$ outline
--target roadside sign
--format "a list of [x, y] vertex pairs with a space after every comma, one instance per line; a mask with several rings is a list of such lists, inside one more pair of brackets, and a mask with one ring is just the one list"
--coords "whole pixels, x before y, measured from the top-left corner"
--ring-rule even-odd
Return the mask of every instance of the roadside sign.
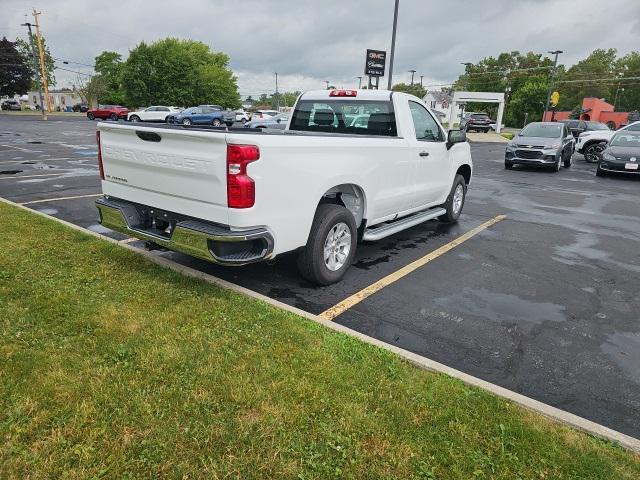
[[559, 92], [558, 91], [554, 91], [551, 96], [551, 105], [554, 107], [556, 107], [559, 102], [560, 96]]
[[365, 75], [375, 77], [379, 77], [384, 76], [385, 72], [386, 58], [386, 51], [382, 51], [367, 49], [366, 57], [365, 70]]

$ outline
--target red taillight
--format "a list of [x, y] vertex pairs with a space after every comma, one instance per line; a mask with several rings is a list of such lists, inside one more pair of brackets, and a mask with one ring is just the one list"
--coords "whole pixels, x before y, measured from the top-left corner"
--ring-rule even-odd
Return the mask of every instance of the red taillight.
[[227, 147], [227, 199], [229, 208], [249, 208], [253, 206], [255, 202], [255, 184], [252, 178], [247, 175], [247, 165], [252, 162], [257, 161], [260, 157], [260, 152], [258, 146], [248, 145], [237, 145], [229, 144]]
[[101, 151], [100, 132], [101, 131], [96, 131], [97, 152], [98, 160], [98, 164], [100, 177], [103, 181], [105, 179], [104, 172], [102, 157]]
[[330, 97], [356, 97], [357, 95], [357, 90], [331, 90], [329, 94]]

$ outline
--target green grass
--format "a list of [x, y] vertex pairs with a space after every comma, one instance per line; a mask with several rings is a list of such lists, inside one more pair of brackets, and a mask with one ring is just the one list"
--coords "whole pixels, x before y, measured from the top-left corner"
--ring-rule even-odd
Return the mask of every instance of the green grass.
[[640, 479], [640, 459], [616, 446], [560, 426], [456, 380], [417, 369], [389, 353], [270, 306], [162, 268], [129, 251], [0, 202], [0, 479], [188, 478], [289, 479]]
[[500, 135], [505, 138], [509, 140], [512, 140], [514, 138], [514, 134], [511, 132], [502, 132]]

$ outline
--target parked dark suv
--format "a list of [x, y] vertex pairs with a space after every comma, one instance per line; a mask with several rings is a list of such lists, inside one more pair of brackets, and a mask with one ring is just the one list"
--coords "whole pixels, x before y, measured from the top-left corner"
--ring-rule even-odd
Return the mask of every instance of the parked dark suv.
[[560, 119], [559, 123], [565, 123], [576, 140], [581, 133], [588, 131], [605, 130], [609, 130], [609, 127], [605, 123], [593, 121], [578, 120], [573, 119], [561, 120]]
[[1, 109], [4, 110], [9, 110], [20, 111], [21, 107], [20, 103], [16, 100], [8, 99], [10, 100], [6, 100], [2, 101], [1, 105]]
[[486, 133], [491, 129], [491, 125], [493, 122], [486, 113], [471, 113], [471, 112], [464, 115], [460, 123], [460, 130], [464, 130], [468, 132], [472, 130], [481, 131]]

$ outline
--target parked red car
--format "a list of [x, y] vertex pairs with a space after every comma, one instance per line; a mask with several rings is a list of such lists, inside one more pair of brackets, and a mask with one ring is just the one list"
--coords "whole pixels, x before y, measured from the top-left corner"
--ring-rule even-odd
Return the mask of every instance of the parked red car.
[[125, 107], [117, 105], [101, 105], [97, 108], [93, 109], [87, 111], [87, 116], [90, 120], [99, 119], [108, 119], [117, 121], [119, 119], [126, 119], [129, 112], [129, 110]]

